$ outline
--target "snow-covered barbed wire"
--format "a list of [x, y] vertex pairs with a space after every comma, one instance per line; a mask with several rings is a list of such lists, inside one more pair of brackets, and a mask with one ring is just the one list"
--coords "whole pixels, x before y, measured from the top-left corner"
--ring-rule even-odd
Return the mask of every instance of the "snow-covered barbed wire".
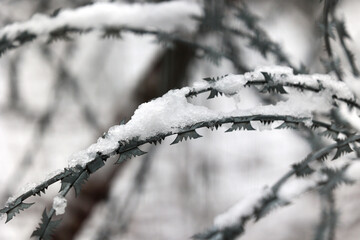
[[172, 1], [163, 3], [129, 4], [113, 2], [114, 3], [99, 2], [72, 10], [62, 10], [57, 12], [53, 16], [49, 16], [38, 14], [34, 15], [30, 20], [22, 23], [14, 23], [5, 27], [0, 30], [0, 55], [9, 49], [18, 47], [37, 38], [42, 38], [49, 42], [59, 39], [70, 39], [70, 34], [75, 33], [82, 33], [92, 31], [99, 31], [101, 36], [119, 36], [120, 31], [131, 32], [142, 34], [147, 30], [152, 33], [156, 32], [163, 33], [180, 31], [190, 33], [195, 31], [197, 26], [196, 21], [191, 17], [195, 15], [201, 15], [201, 9], [199, 5], [195, 3], [187, 1]]
[[[357, 101], [356, 97], [346, 84], [341, 82], [337, 81], [328, 75], [318, 74], [308, 75], [300, 74], [294, 75], [293, 70], [288, 67], [259, 67], [252, 72], [245, 73], [244, 75], [233, 75], [214, 78], [205, 78], [209, 83], [211, 85], [201, 84], [186, 95], [189, 96], [195, 96], [199, 93], [210, 91], [209, 99], [219, 94], [226, 94], [231, 95], [236, 93], [245, 87], [255, 86], [259, 86], [262, 93], [271, 93], [271, 92], [289, 95], [286, 89], [294, 89], [303, 92], [309, 92], [318, 93], [319, 95], [324, 94], [323, 97], [329, 99], [334, 105], [338, 101], [345, 103], [351, 108], [360, 109], [360, 105]], [[222, 79], [222, 82], [217, 80]]]
[[[353, 129], [346, 129], [314, 119], [312, 113], [328, 112], [336, 106], [333, 102], [333, 94], [338, 94], [338, 99], [353, 100], [353, 95], [344, 83], [338, 82], [324, 75], [293, 75], [290, 68], [279, 67], [267, 68], [258, 69], [243, 75], [232, 75], [216, 78], [207, 78], [192, 88], [188, 87], [177, 90], [173, 90], [161, 97], [139, 106], [130, 120], [125, 124], [114, 126], [86, 150], [76, 153], [70, 158], [68, 167], [51, 175], [39, 184], [32, 184], [21, 192], [18, 197], [10, 198], [7, 204], [0, 212], [7, 214], [7, 221], [11, 220], [20, 210], [24, 210], [33, 204], [23, 202], [33, 195], [39, 195], [55, 182], [61, 181], [61, 189], [57, 197], [61, 199], [65, 197], [71, 188], [75, 189], [76, 196], [80, 193], [82, 183], [93, 173], [103, 166], [108, 158], [119, 153], [120, 157], [115, 163], [120, 163], [133, 157], [146, 154], [137, 147], [147, 143], [160, 143], [166, 136], [177, 135], [172, 144], [187, 140], [201, 137], [195, 130], [206, 127], [212, 129], [228, 123], [234, 124], [226, 131], [243, 130], [255, 130], [253, 123], [258, 121], [268, 124], [275, 121], [282, 121], [276, 128], [291, 128], [298, 129], [316, 127], [324, 128], [326, 132], [338, 142], [309, 155], [305, 160], [293, 166], [292, 170], [275, 184], [272, 189], [278, 191], [281, 185], [294, 175], [301, 176], [310, 174], [314, 172], [308, 164], [313, 161], [326, 158], [332, 150], [337, 149], [334, 159], [354, 150], [349, 146], [360, 140], [360, 135], [354, 135]], [[190, 97], [210, 90], [210, 97], [215, 97], [222, 93], [231, 96], [239, 94], [246, 86], [259, 85], [263, 86], [260, 92], [265, 93], [274, 91], [283, 94], [287, 92], [284, 87], [294, 87], [296, 90], [287, 94], [287, 99], [274, 105], [260, 106], [253, 109], [236, 110], [227, 113], [192, 104], [187, 100]], [[33, 233], [43, 240], [59, 222], [51, 220], [56, 211], [53, 207], [48, 214], [45, 209], [43, 216], [43, 220], [39, 228]], [[338, 140], [339, 133], [349, 137], [342, 140]], [[309, 90], [309, 95], [302, 94], [303, 90]], [[300, 93], [301, 99], [296, 95]], [[301, 105], [295, 103], [300, 101]]]
[[[54, 119], [59, 107], [59, 100], [65, 89], [66, 86], [73, 91], [73, 95], [82, 109], [84, 120], [94, 129], [100, 130], [100, 125], [97, 120], [96, 115], [93, 109], [89, 107], [83, 99], [83, 95], [82, 90], [79, 86], [78, 80], [68, 71], [63, 60], [60, 60], [57, 66], [56, 65], [57, 77], [54, 86], [54, 94], [49, 98], [48, 105], [46, 109], [37, 122], [36, 129], [33, 136], [33, 140], [27, 149], [22, 159], [18, 165], [17, 169], [11, 177], [6, 191], [10, 193], [12, 189], [16, 188], [16, 184], [22, 180], [33, 161], [36, 154], [41, 149], [41, 144]], [[45, 54], [49, 61], [53, 61], [51, 54]]]
[[[277, 208], [291, 204], [299, 196], [309, 191], [318, 190], [322, 192], [327, 192], [334, 189], [341, 184], [352, 184], [359, 179], [358, 172], [354, 174], [354, 169], [358, 170], [360, 164], [357, 162], [348, 162], [341, 167], [336, 169], [324, 166], [310, 174], [307, 174], [305, 178], [297, 178], [292, 181], [288, 180], [291, 176], [295, 175], [294, 170], [289, 171], [270, 188], [266, 187], [252, 195], [248, 196], [237, 203], [226, 212], [215, 218], [213, 227], [205, 232], [194, 235], [193, 238], [203, 240], [231, 240], [236, 239], [244, 233], [246, 223], [253, 219], [257, 221], [265, 216]], [[316, 160], [317, 155], [326, 149], [324, 148], [313, 154], [309, 155], [307, 159]]]
[[[121, 38], [123, 34], [128, 33], [139, 35], [148, 35], [155, 36], [160, 43], [165, 46], [171, 46], [177, 42], [185, 44], [197, 50], [199, 56], [204, 56], [214, 63], [218, 63], [221, 58], [226, 58], [235, 64], [237, 68], [242, 69], [243, 72], [248, 69], [237, 61], [238, 56], [234, 56], [233, 49], [228, 51], [220, 51], [213, 47], [207, 46], [181, 36], [180, 32], [187, 34], [195, 32], [198, 25], [207, 23], [208, 19], [215, 17], [205, 10], [202, 14], [200, 5], [193, 2], [179, 0], [165, 3], [148, 4], [132, 4], [108, 3], [102, 2], [89, 5], [71, 10], [57, 10], [52, 16], [48, 16], [39, 14], [35, 15], [28, 21], [20, 23], [14, 23], [4, 27], [0, 31], [0, 56], [10, 49], [19, 47], [38, 38], [42, 39], [49, 43], [59, 40], [71, 40], [74, 34], [83, 34], [92, 31], [97, 31], [102, 38]], [[306, 72], [303, 66], [298, 69], [292, 64], [279, 45], [268, 37], [266, 33], [257, 23], [257, 17], [251, 13], [244, 3], [241, 7], [236, 7], [237, 10], [234, 18], [244, 22], [249, 31], [244, 31], [238, 28], [221, 25], [221, 30], [224, 34], [228, 34], [247, 39], [251, 47], [256, 48], [265, 58], [269, 52], [274, 55], [279, 63], [288, 65], [294, 69], [296, 73], [302, 73]], [[229, 43], [228, 35], [225, 40]], [[181, 18], [183, 21], [176, 21]]]
[[112, 38], [121, 39], [123, 35], [129, 33], [141, 36], [147, 35], [152, 36], [163, 46], [170, 47], [177, 43], [184, 44], [196, 50], [199, 57], [204, 57], [217, 64], [222, 57], [235, 63], [234, 56], [228, 53], [206, 45], [196, 42], [191, 36], [196, 32], [198, 23], [193, 16], [201, 17], [201, 6], [193, 2], [183, 1], [171, 1], [173, 2], [146, 4], [97, 3], [72, 10], [62, 10], [52, 16], [40, 15], [36, 15], [27, 22], [11, 24], [0, 30], [0, 56], [8, 50], [19, 47], [36, 39], [44, 39], [49, 43], [59, 40], [71, 40], [73, 36], [94, 31], [98, 32], [100, 38]]
[[[323, 148], [308, 155], [303, 161], [293, 165], [292, 169], [281, 177], [271, 188], [265, 187], [263, 190], [245, 198], [240, 201], [225, 213], [220, 215], [215, 219], [213, 228], [193, 236], [194, 239], [221, 240], [230, 240], [235, 239], [244, 233], [246, 224], [252, 219], [256, 221], [263, 217], [276, 208], [290, 204], [298, 197], [304, 193], [309, 191], [318, 190], [324, 193], [330, 192], [338, 186], [342, 184], [351, 184], [359, 180], [359, 172], [360, 162], [351, 160], [347, 161], [339, 167], [335, 168], [327, 166], [324, 161], [332, 150], [338, 148], [334, 158], [335, 159], [346, 153], [353, 152], [349, 144], [355, 141], [359, 142], [360, 136], [356, 135], [348, 138], [347, 140], [330, 145]], [[313, 161], [319, 161], [315, 170], [311, 165]], [[294, 175], [302, 178], [294, 178], [290, 180]]]

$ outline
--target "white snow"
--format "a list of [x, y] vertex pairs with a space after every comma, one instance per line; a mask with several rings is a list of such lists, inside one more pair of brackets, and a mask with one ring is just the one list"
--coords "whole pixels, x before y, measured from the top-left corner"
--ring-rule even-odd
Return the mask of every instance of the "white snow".
[[347, 85], [343, 82], [338, 81], [331, 76], [330, 75], [320, 74], [305, 75], [305, 74], [294, 75], [292, 69], [288, 67], [276, 66], [267, 66], [265, 67], [260, 67], [256, 68], [253, 72], [249, 72], [244, 74], [245, 80], [248, 81], [264, 80], [265, 78], [261, 72], [267, 72], [272, 78], [274, 82], [284, 83], [305, 84], [308, 86], [319, 88], [321, 86], [325, 88], [329, 95], [336, 94], [337, 97], [342, 98], [349, 99], [353, 99], [354, 95]]
[[[251, 216], [262, 201], [264, 199], [270, 196], [274, 193], [270, 188], [266, 187], [260, 191], [247, 196], [232, 207], [224, 213], [216, 217], [214, 221], [214, 226], [217, 228], [222, 229], [226, 227], [241, 223], [241, 218], [244, 217]], [[276, 196], [281, 200], [286, 203], [291, 203], [295, 197], [296, 198], [302, 194], [317, 187], [319, 183], [323, 182], [327, 180], [327, 175], [317, 172], [308, 177], [302, 178], [293, 178], [284, 183], [276, 193]], [[360, 167], [355, 170], [358, 171]]]
[[325, 94], [321, 93], [314, 94], [309, 92], [305, 93], [295, 91], [290, 94], [286, 95], [285, 99], [274, 104], [259, 106], [248, 109], [237, 109], [227, 114], [229, 116], [239, 116], [262, 115], [269, 115], [280, 116], [287, 115], [300, 118], [308, 118], [306, 119], [311, 120], [314, 112], [322, 112], [327, 113], [332, 107], [332, 98]]
[[339, 116], [343, 122], [348, 124], [357, 131], [360, 131], [360, 118], [358, 115], [356, 110], [355, 109], [351, 109], [351, 110], [347, 107], [345, 103], [339, 103]]
[[21, 187], [13, 197], [9, 197], [7, 201], [6, 202], [6, 206], [10, 203], [16, 200], [17, 197], [14, 196], [19, 196], [29, 191], [34, 190], [37, 185], [42, 183], [40, 182], [38, 183], [28, 183]]
[[240, 89], [242, 89], [246, 81], [243, 75], [229, 75], [220, 80], [215, 82], [213, 87], [217, 90], [223, 93], [230, 95], [236, 94]]
[[[274, 193], [267, 187], [262, 190], [263, 191], [253, 193], [253, 194], [247, 196], [232, 207], [224, 213], [216, 217], [214, 221], [214, 227], [221, 229], [241, 223], [241, 218], [244, 217], [251, 216], [254, 212], [254, 210], [258, 207], [262, 200]], [[317, 188], [320, 184], [328, 180], [328, 176], [319, 170], [309, 176], [302, 178], [295, 177], [289, 180], [282, 185], [276, 193], [277, 197], [285, 202], [291, 203], [294, 199], [306, 192]], [[343, 166], [347, 163], [349, 166], [345, 173], [345, 176], [352, 180], [357, 181], [360, 179], [360, 161], [348, 161], [339, 164]], [[324, 164], [323, 163], [323, 167], [330, 167]]]
[[263, 67], [258, 67], [252, 72], [248, 72], [244, 74], [245, 80], [248, 81], [260, 80], [264, 80], [264, 76], [263, 76], [262, 72], [266, 72], [267, 73], [275, 79], [277, 80], [279, 79], [286, 78], [289, 76], [293, 76], [293, 69], [289, 68], [290, 67], [278, 66], [261, 66]]
[[[255, 192], [247, 196], [232, 207], [224, 213], [216, 217], [214, 221], [214, 226], [221, 229], [230, 226], [240, 223], [242, 217], [251, 216], [259, 205], [262, 200], [274, 193], [270, 188], [266, 187], [259, 192]], [[319, 182], [326, 181], [327, 177], [323, 174], [317, 174], [317, 173], [305, 178], [294, 178], [288, 181], [282, 185], [276, 194], [278, 198], [286, 202], [291, 202], [295, 198], [307, 191], [317, 186]]]
[[120, 139], [127, 140], [139, 136], [140, 139], [144, 139], [148, 137], [153, 136], [159, 133], [165, 133], [170, 132], [182, 127], [202, 121], [219, 118], [221, 115], [203, 106], [194, 105], [188, 102], [185, 96], [189, 91], [189, 88], [183, 88], [179, 90], [172, 90], [170, 91], [162, 97], [140, 105], [130, 120], [126, 125], [113, 126], [108, 132], [108, 139]]
[[6, 202], [6, 206], [8, 206], [8, 204], [16, 200], [17, 196], [19, 196], [29, 191], [34, 191], [36, 187], [37, 186], [44, 182], [45, 182], [63, 171], [62, 169], [58, 169], [54, 171], [46, 175], [47, 176], [40, 181], [26, 184], [19, 189], [17, 191], [15, 195], [14, 193], [14, 196], [8, 198], [8, 199]]
[[327, 180], [327, 176], [325, 174], [321, 174], [317, 172], [313, 174], [312, 173], [309, 177], [299, 178], [291, 178], [293, 179], [287, 181], [279, 190], [277, 194], [277, 196], [285, 201], [290, 202], [295, 198], [299, 197], [302, 194], [312, 189], [317, 186], [321, 182], [323, 182]]
[[65, 213], [65, 209], [67, 205], [67, 201], [64, 197], [60, 196], [56, 196], [53, 200], [53, 207], [55, 211], [56, 215], [60, 215]]
[[242, 217], [248, 216], [252, 214], [259, 205], [263, 199], [269, 196], [273, 193], [270, 188], [266, 187], [262, 189], [260, 190], [262, 191], [255, 192], [251, 195], [246, 196], [245, 198], [241, 200], [227, 211], [224, 213], [216, 217], [214, 221], [214, 226], [220, 229], [233, 225], [240, 223]]
[[78, 152], [71, 155], [68, 163], [69, 167], [73, 167], [77, 165], [85, 166], [86, 164], [87, 163], [93, 159], [93, 157], [92, 159], [89, 153], [88, 155], [86, 150], [82, 150]]
[[115, 151], [118, 146], [118, 141], [122, 140], [123, 141], [130, 140], [136, 137], [142, 140], [160, 133], [166, 133], [171, 132], [177, 129], [203, 121], [218, 119], [221, 115], [205, 107], [191, 104], [187, 101], [185, 95], [189, 92], [189, 88], [183, 88], [179, 90], [173, 90], [169, 92], [162, 97], [140, 105], [130, 120], [124, 125], [120, 125], [111, 127], [106, 135], [105, 139], [99, 138], [97, 142], [89, 147], [86, 151], [82, 151], [72, 156], [69, 161], [69, 168], [79, 164], [83, 166], [88, 162], [94, 158], [97, 152], [101, 152], [107, 154]]
[[153, 4], [149, 3], [143, 4], [132, 4], [118, 3], [100, 2], [96, 3], [76, 9], [63, 10], [55, 17], [50, 17], [45, 15], [39, 14], [34, 15], [30, 20], [22, 23], [15, 23], [7, 26], [0, 31], [0, 38], [5, 36], [9, 39], [14, 39], [19, 32], [26, 31], [40, 35], [45, 35], [54, 30], [65, 26], [86, 29], [100, 29], [106, 26], [148, 27], [152, 29], [160, 29], [164, 31], [183, 30], [193, 32], [196, 28], [196, 21], [190, 17], [193, 15], [201, 15], [201, 9], [199, 5], [193, 2], [183, 1], [172, 1], [170, 2], [159, 3]]

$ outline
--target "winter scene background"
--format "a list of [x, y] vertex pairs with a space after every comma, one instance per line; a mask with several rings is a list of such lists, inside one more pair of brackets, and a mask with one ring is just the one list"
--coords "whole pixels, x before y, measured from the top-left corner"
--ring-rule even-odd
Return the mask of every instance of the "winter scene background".
[[358, 209], [360, 190], [357, 182], [360, 178], [360, 117], [360, 83], [358, 65], [360, 50], [359, 1], [351, 0], [201, 0], [148, 1], [126, 0], [105, 1], [0, 0], [0, 218], [0, 239], [10, 240], [27, 239], [127, 240], [144, 239], [201, 239], [222, 240], [239, 239], [250, 240], [271, 239], [312, 240], [359, 239], [360, 213]]

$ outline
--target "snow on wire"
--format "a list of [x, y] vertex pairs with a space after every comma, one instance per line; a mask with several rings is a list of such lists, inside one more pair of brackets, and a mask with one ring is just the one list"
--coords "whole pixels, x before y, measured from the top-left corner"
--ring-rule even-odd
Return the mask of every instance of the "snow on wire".
[[[310, 154], [302, 161], [292, 166], [291, 170], [276, 182], [271, 188], [267, 188], [262, 192], [244, 203], [240, 203], [227, 213], [218, 217], [213, 228], [208, 231], [194, 236], [198, 239], [233, 239], [244, 232], [245, 223], [252, 218], [259, 219], [277, 206], [286, 205], [299, 195], [309, 190], [321, 188], [334, 188], [341, 183], [350, 183], [354, 180], [359, 168], [356, 164], [350, 161], [340, 168], [335, 170], [328, 167], [323, 162], [319, 168], [314, 168], [310, 163], [326, 159], [331, 152], [336, 151], [333, 159], [337, 159], [346, 153], [354, 152], [355, 147], [350, 147], [360, 140], [360, 136], [356, 132], [359, 120], [359, 116], [347, 114], [343, 121], [351, 125], [346, 128], [334, 124], [328, 118], [329, 123], [317, 119], [317, 115], [329, 116], [329, 112], [341, 105], [345, 108], [358, 108], [357, 100], [345, 83], [336, 81], [329, 76], [316, 74], [312, 75], [294, 75], [292, 69], [287, 67], [263, 67], [241, 75], [229, 75], [221, 77], [206, 78], [202, 81], [197, 82], [194, 86], [170, 91], [161, 97], [140, 105], [128, 122], [112, 127], [90, 147], [71, 156], [67, 168], [49, 175], [49, 177], [37, 184], [31, 184], [15, 197], [10, 198], [5, 207], [0, 209], [0, 213], [7, 214], [7, 222], [11, 220], [17, 213], [30, 207], [33, 203], [23, 202], [33, 195], [39, 195], [55, 182], [61, 181], [61, 189], [54, 202], [53, 208], [48, 212], [44, 210], [41, 224], [32, 234], [40, 239], [47, 239], [51, 234], [52, 229], [58, 225], [59, 220], [52, 220], [55, 213], [60, 214], [64, 211], [66, 204], [65, 197], [72, 187], [77, 195], [80, 194], [82, 185], [90, 175], [105, 165], [106, 160], [113, 155], [120, 155], [116, 163], [120, 163], [133, 157], [145, 154], [138, 146], [148, 143], [160, 143], [165, 138], [172, 135], [177, 135], [172, 145], [187, 139], [194, 139], [202, 137], [195, 131], [200, 128], [218, 129], [222, 124], [232, 124], [226, 132], [238, 130], [256, 130], [255, 123], [259, 122], [270, 125], [275, 129], [289, 128], [294, 129], [307, 129], [313, 131], [321, 136], [329, 136], [336, 142]], [[229, 112], [224, 112], [203, 106], [192, 104], [190, 98], [209, 91], [209, 99], [224, 94], [228, 97], [239, 96], [243, 89], [250, 87], [258, 89], [260, 93], [266, 94], [274, 92], [284, 97], [273, 105], [260, 106], [250, 109], [235, 109]], [[295, 192], [289, 190], [290, 179], [297, 182], [299, 177], [307, 177]]]
[[[98, 31], [104, 36], [114, 37], [115, 36], [120, 37], [120, 30], [141, 34], [151, 33], [155, 34], [157, 30], [164, 33], [173, 31], [194, 32], [197, 26], [196, 21], [191, 17], [201, 15], [201, 9], [200, 5], [186, 1], [172, 1], [170, 2], [159, 3], [153, 4], [149, 3], [139, 4], [112, 3], [100, 2], [74, 9], [56, 11], [52, 16], [48, 16], [41, 14], [36, 14], [28, 21], [20, 23], [14, 23], [7, 26], [0, 30], [0, 55], [9, 49], [18, 47], [37, 38], [42, 38], [50, 42], [60, 39], [70, 39], [70, 33], [82, 33], [92, 31]], [[143, 26], [147, 26], [146, 30], [142, 29]]]

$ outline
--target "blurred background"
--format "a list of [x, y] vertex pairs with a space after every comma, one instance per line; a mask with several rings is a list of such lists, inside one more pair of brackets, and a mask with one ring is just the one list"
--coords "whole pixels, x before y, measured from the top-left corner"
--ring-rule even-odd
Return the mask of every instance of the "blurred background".
[[[49, 172], [66, 167], [70, 156], [94, 143], [108, 128], [130, 118], [138, 105], [162, 95], [170, 89], [191, 85], [205, 77], [222, 75], [230, 73], [241, 74], [258, 66], [279, 65], [305, 66], [310, 73], [327, 73], [320, 59], [326, 57], [320, 25], [324, 3], [310, 0], [253, 0], [249, 1], [223, 0], [188, 1], [198, 3], [205, 11], [195, 32], [177, 35], [200, 45], [208, 46], [228, 57], [215, 59], [191, 45], [176, 40], [171, 47], [159, 43], [154, 36], [125, 34], [120, 38], [102, 38], [95, 32], [77, 35], [70, 41], [59, 40], [48, 44], [44, 41], [38, 40], [7, 52], [0, 59], [0, 202], [2, 207], [7, 199], [29, 183], [41, 181]], [[250, 193], [273, 183], [295, 163], [303, 159], [315, 146], [309, 138], [291, 130], [240, 132], [223, 133], [227, 128], [221, 128], [217, 131], [198, 130], [205, 137], [169, 146], [172, 139], [167, 139], [160, 146], [146, 145], [142, 149], [150, 153], [115, 166], [110, 161], [89, 179], [78, 198], [69, 193], [66, 212], [61, 223], [54, 234], [54, 239], [100, 240], [105, 239], [188, 239], [194, 234], [212, 225], [214, 218]], [[298, 199], [295, 204], [279, 209], [255, 224], [249, 224], [242, 239], [251, 240], [265, 239], [294, 240], [313, 239], [321, 217], [321, 206], [319, 193], [308, 193]], [[84, 0], [71, 1], [39, 0], [30, 1], [14, 0], [0, 0], [0, 27], [14, 22], [25, 21], [37, 13], [49, 15], [57, 9], [78, 8], [91, 2]], [[257, 25], [265, 31], [270, 40], [278, 44], [290, 62], [282, 61], [272, 53], [264, 54], [248, 39], [223, 31], [217, 24], [233, 25], [244, 31], [249, 31], [244, 24], [234, 18], [234, 9], [245, 4], [258, 19]], [[35, 205], [6, 224], [0, 223], [0, 239], [8, 240], [27, 239], [38, 224], [44, 207], [49, 208], [61, 184], [53, 184], [43, 197], [34, 197]], [[336, 239], [360, 239], [360, 212], [357, 206], [360, 190], [357, 185], [341, 187], [335, 192], [339, 214]], [[203, 96], [193, 99], [194, 103], [225, 111], [271, 103], [271, 95], [264, 98], [250, 89], [242, 92], [239, 101], [224, 96], [208, 100]], [[341, 0], [336, 9], [336, 15], [345, 21], [352, 40], [347, 42], [357, 59], [359, 55], [360, 28], [358, 14], [360, 2], [355, 0]], [[348, 68], [344, 67], [344, 76], [356, 92], [358, 84]], [[334, 45], [334, 51], [346, 66], [346, 61], [340, 48]], [[127, 5], [139, 2], [161, 2], [128, 0]]]

